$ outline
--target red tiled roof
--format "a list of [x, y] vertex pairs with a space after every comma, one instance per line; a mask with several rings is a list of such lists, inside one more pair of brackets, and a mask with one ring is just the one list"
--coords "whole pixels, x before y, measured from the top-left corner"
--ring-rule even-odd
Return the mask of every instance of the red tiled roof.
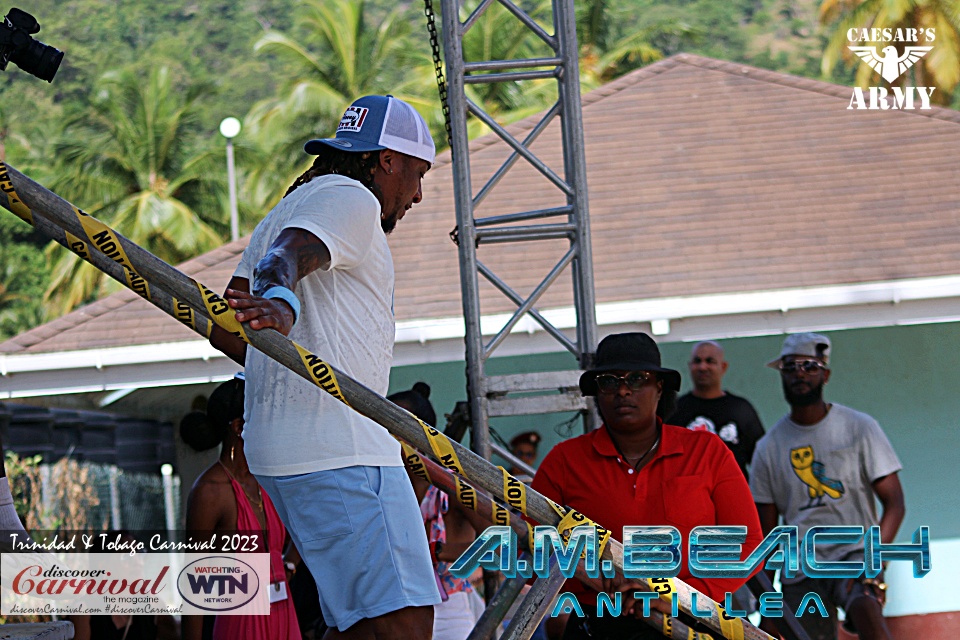
[[[629, 74], [583, 97], [583, 115], [597, 302], [918, 278], [960, 273], [960, 112], [937, 108], [926, 111], [848, 111], [852, 89], [731, 63], [682, 54]], [[396, 311], [398, 321], [461, 315], [458, 252], [447, 236], [455, 224], [450, 157], [444, 153], [424, 182], [424, 202], [411, 210], [390, 238], [397, 272]], [[1, 344], [0, 353], [35, 353], [192, 339], [190, 332], [129, 292], [120, 292]], [[521, 294], [530, 292], [566, 250], [566, 241], [539, 241], [534, 243], [481, 245], [478, 257]], [[479, 207], [477, 217], [564, 204], [560, 192], [521, 159]], [[245, 243], [242, 239], [182, 265], [185, 272], [218, 291], [224, 287]], [[495, 135], [471, 143], [470, 161], [475, 193], [510, 153]], [[533, 146], [540, 158], [562, 175], [558, 126], [553, 123]], [[569, 279], [562, 277], [538, 304], [539, 309], [571, 305]], [[482, 281], [481, 307], [484, 314], [512, 309], [504, 297]], [[540, 117], [514, 124], [509, 130], [521, 139]]]

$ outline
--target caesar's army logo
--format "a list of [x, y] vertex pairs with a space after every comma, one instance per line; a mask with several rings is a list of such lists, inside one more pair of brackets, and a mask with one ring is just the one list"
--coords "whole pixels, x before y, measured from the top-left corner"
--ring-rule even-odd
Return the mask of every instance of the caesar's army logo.
[[[891, 85], [932, 50], [933, 46], [926, 44], [935, 41], [935, 28], [882, 28], [852, 28], [847, 31], [848, 41], [852, 43], [873, 42], [881, 46], [850, 45], [849, 49]], [[891, 109], [930, 109], [930, 99], [936, 87], [892, 86], [890, 90], [885, 87], [854, 88], [848, 109], [886, 110]]]

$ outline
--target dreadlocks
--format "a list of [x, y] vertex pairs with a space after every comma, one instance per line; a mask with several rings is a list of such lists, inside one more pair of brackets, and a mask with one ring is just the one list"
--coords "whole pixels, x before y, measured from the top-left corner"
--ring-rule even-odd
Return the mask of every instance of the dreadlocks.
[[319, 176], [333, 174], [341, 175], [358, 181], [373, 192], [376, 193], [373, 181], [379, 157], [379, 152], [348, 152], [331, 148], [323, 154], [316, 157], [311, 167], [297, 178], [284, 194], [284, 198], [302, 185]]

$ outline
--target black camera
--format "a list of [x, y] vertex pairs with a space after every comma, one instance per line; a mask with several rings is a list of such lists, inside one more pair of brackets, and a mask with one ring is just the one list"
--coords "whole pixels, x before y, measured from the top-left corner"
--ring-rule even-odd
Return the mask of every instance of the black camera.
[[40, 25], [33, 16], [17, 8], [12, 8], [0, 24], [0, 70], [5, 70], [8, 63], [12, 62], [25, 71], [51, 83], [65, 54], [59, 50], [30, 37], [40, 31]]

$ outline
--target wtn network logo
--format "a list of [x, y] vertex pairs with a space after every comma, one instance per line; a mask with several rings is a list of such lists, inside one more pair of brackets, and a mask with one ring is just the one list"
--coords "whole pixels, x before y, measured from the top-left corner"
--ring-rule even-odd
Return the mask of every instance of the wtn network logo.
[[[885, 29], [850, 28], [847, 32], [848, 42], [892, 43], [882, 47], [878, 53], [878, 46], [847, 46], [850, 50], [891, 85], [932, 50], [933, 46], [917, 46], [904, 43], [919, 43], [921, 36], [925, 43], [933, 42], [936, 36], [934, 28], [918, 29], [913, 28]], [[885, 110], [889, 109], [912, 110], [916, 108], [915, 96], [919, 99], [920, 109], [930, 109], [930, 103], [935, 87], [892, 86], [892, 96], [886, 87], [869, 87], [866, 95], [863, 88], [855, 87], [847, 109]]]
[[[238, 568], [227, 568], [223, 573], [242, 573], [239, 579], [233, 575], [187, 575], [191, 590], [194, 594], [203, 593], [207, 595], [215, 594], [221, 596], [228, 592], [232, 596], [238, 591], [245, 595], [249, 592], [248, 573], [244, 572]], [[206, 567], [213, 573], [221, 573], [215, 570], [221, 567]], [[202, 568], [198, 568], [197, 573], [201, 573]]]
[[258, 593], [260, 586], [259, 576], [252, 566], [238, 559], [225, 556], [216, 556], [197, 560], [187, 565], [181, 572], [177, 581], [177, 588], [184, 600], [191, 605], [204, 610], [224, 612], [239, 608], [250, 602]]

